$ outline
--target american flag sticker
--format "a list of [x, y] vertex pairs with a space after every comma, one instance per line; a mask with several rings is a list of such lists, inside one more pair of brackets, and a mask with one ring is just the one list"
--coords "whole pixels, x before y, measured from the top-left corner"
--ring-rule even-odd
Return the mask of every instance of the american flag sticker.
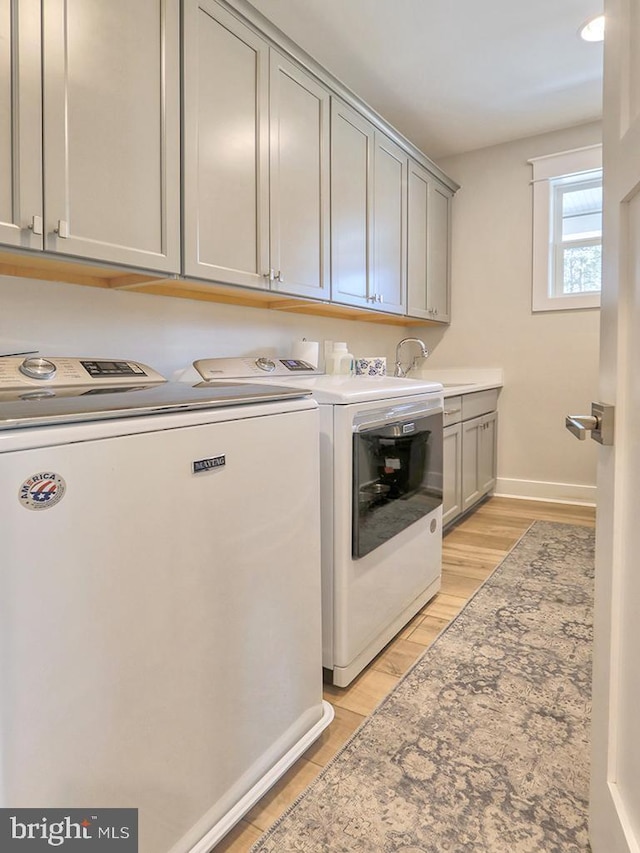
[[66, 490], [66, 482], [59, 474], [51, 472], [38, 472], [30, 477], [21, 484], [18, 495], [19, 501], [26, 509], [38, 511], [54, 507], [63, 497]]

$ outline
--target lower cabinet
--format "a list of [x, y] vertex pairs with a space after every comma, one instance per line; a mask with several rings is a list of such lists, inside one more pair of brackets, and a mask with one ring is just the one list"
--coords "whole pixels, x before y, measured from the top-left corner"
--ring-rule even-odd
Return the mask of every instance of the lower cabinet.
[[447, 525], [476, 504], [494, 488], [496, 480], [497, 456], [497, 391], [493, 389], [446, 399], [443, 438], [443, 526]]
[[483, 497], [491, 491], [495, 484], [496, 456], [497, 412], [472, 419], [462, 424], [462, 511], [469, 509]]
[[443, 526], [454, 520], [462, 511], [462, 426], [460, 422], [444, 428], [443, 433], [443, 515], [442, 522]]

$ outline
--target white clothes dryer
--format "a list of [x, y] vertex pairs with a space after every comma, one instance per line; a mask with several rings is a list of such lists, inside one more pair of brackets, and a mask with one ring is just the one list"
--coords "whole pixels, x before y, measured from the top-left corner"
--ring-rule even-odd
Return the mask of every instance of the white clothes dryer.
[[338, 686], [347, 686], [440, 588], [442, 559], [442, 449], [443, 391], [441, 383], [386, 376], [330, 376], [298, 359], [264, 358], [200, 359], [182, 377], [191, 382], [198, 376], [210, 385], [231, 379], [255, 382], [265, 379], [311, 391], [320, 408], [323, 663], [326, 678]]

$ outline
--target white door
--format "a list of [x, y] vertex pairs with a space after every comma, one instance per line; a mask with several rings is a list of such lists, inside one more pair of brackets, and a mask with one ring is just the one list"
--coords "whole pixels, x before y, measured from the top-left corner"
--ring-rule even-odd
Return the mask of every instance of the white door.
[[638, 718], [640, 702], [640, 621], [637, 614], [640, 597], [640, 575], [637, 564], [640, 545], [637, 504], [640, 493], [640, 386], [636, 375], [640, 357], [640, 116], [640, 0], [606, 0], [607, 30], [605, 51], [604, 134], [604, 253], [601, 336], [600, 400], [616, 405], [615, 444], [600, 450], [598, 474], [598, 497], [593, 712], [593, 750], [590, 828], [593, 853], [627, 853], [640, 850], [640, 744]]

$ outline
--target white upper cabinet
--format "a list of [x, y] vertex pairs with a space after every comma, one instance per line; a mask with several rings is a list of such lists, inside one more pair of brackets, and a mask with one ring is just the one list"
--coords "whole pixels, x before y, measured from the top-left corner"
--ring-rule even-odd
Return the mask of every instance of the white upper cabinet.
[[0, 0], [0, 128], [0, 243], [11, 246], [41, 250], [43, 246], [42, 141], [42, 120], [41, 31], [40, 0], [22, 0], [19, 4], [13, 0]]
[[387, 312], [404, 314], [406, 310], [407, 168], [408, 161], [407, 154], [384, 134], [377, 130], [375, 134], [374, 173], [374, 260], [373, 291], [375, 298], [374, 306]]
[[450, 321], [450, 204], [452, 193], [422, 167], [410, 159], [408, 178], [408, 310], [410, 316], [445, 322]]
[[190, 276], [224, 283], [274, 289], [298, 295], [329, 298], [328, 218], [329, 200], [329, 93], [313, 78], [269, 46], [266, 40], [213, 0], [191, 0], [185, 4], [184, 39], [184, 270]]
[[269, 288], [269, 174], [269, 91], [269, 49], [266, 42], [212, 0], [185, 3], [184, 16], [184, 220], [184, 268], [186, 275], [234, 284]]
[[330, 291], [329, 244], [329, 161], [330, 97], [328, 91], [277, 51], [271, 50], [270, 96], [270, 265], [274, 272], [273, 289], [304, 296], [328, 299]]
[[331, 156], [331, 296], [333, 301], [364, 307], [370, 306], [373, 293], [371, 276], [373, 265], [373, 195], [374, 127], [365, 118], [336, 98], [332, 98]]
[[0, 240], [10, 245], [38, 249], [89, 259], [172, 272], [179, 271], [179, 0], [92, 0], [49, 0], [45, 3], [1, 0], [2, 32], [11, 36], [11, 50], [2, 51], [0, 62], [0, 98], [3, 114], [13, 118], [0, 129], [0, 166], [4, 172], [0, 194]]

